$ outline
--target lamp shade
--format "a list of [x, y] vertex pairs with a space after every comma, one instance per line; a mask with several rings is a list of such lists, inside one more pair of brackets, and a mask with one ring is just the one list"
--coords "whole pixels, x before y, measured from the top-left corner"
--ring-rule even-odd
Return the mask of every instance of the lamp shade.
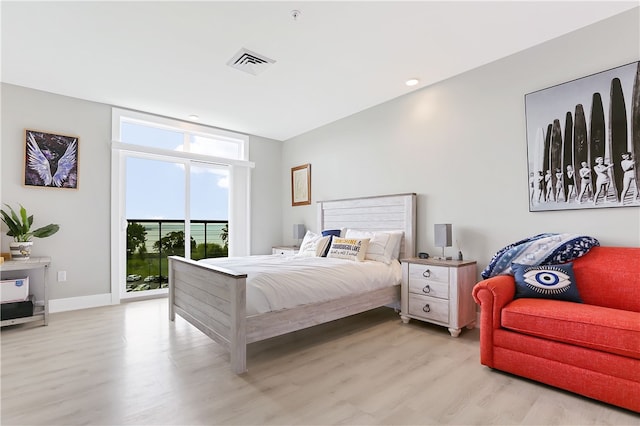
[[293, 227], [293, 238], [297, 240], [300, 240], [304, 238], [306, 230], [305, 229], [305, 225], [303, 224], [294, 224]]
[[452, 224], [434, 224], [434, 239], [436, 247], [452, 247]]

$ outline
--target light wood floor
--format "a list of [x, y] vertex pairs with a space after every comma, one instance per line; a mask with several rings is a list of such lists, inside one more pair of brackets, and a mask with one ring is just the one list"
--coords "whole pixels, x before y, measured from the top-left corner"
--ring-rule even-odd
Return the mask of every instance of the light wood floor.
[[156, 299], [88, 310], [53, 314], [47, 327], [27, 325], [1, 329], [1, 425], [158, 424], [530, 424], [621, 425], [640, 424], [640, 415], [483, 367], [479, 364], [478, 330], [464, 331], [459, 339], [451, 338], [445, 328], [416, 322], [403, 325], [395, 312], [385, 308], [248, 346], [248, 373], [240, 377], [229, 372], [228, 355], [213, 341], [178, 317], [174, 324], [167, 320], [167, 299]]

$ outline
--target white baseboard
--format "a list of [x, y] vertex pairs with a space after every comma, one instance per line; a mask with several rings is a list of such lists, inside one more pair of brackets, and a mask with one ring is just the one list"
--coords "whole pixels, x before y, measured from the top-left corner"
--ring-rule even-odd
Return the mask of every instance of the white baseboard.
[[52, 313], [76, 310], [98, 307], [112, 305], [112, 298], [110, 293], [105, 294], [101, 294], [68, 298], [60, 299], [53, 299], [49, 300], [49, 312]]

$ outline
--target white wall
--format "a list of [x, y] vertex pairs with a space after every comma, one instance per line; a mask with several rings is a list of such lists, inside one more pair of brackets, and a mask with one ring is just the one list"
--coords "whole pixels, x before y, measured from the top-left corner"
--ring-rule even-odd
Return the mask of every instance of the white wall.
[[[603, 245], [640, 246], [640, 208], [591, 209], [556, 212], [529, 212], [524, 99], [525, 94], [635, 61], [640, 59], [640, 26], [637, 9], [554, 40], [348, 117], [287, 141], [284, 145], [282, 185], [288, 185], [288, 168], [308, 162], [312, 164], [312, 206], [291, 207], [289, 194], [284, 194], [283, 239], [290, 239], [290, 224], [303, 222], [314, 230], [316, 221], [315, 201], [382, 194], [413, 192], [418, 194], [418, 250], [436, 254], [441, 250], [433, 244], [433, 224], [452, 223], [454, 244], [458, 240], [465, 258], [479, 260], [479, 273], [498, 249], [522, 238], [544, 232], [569, 232], [595, 236]], [[451, 247], [447, 254], [457, 254], [457, 247]]]
[[[60, 231], [49, 238], [34, 240], [33, 255], [52, 256], [49, 278], [50, 299], [61, 299], [110, 293], [109, 261], [110, 170], [111, 110], [109, 106], [2, 84], [2, 152], [1, 201], [15, 207], [19, 203], [25, 206], [28, 212], [34, 215], [34, 227], [55, 223], [60, 224]], [[25, 129], [36, 130], [78, 137], [79, 175], [78, 190], [29, 187], [23, 186]], [[3, 223], [1, 236], [2, 240], [2, 252], [7, 252], [10, 239], [5, 234], [6, 229]], [[67, 282], [57, 283], [55, 278], [59, 270], [67, 270]]]
[[[50, 238], [34, 239], [33, 256], [47, 255], [52, 257], [49, 279], [51, 307], [55, 310], [108, 303], [110, 290], [110, 206], [111, 106], [6, 84], [1, 84], [1, 166], [0, 202], [12, 205], [23, 204], [34, 217], [35, 227], [57, 222], [61, 230]], [[270, 253], [272, 244], [280, 244], [282, 199], [280, 185], [282, 142], [250, 136], [250, 160], [257, 164], [251, 173], [252, 194], [251, 198], [252, 254]], [[79, 177], [77, 190], [28, 187], [23, 186], [25, 128], [79, 137]], [[8, 252], [9, 239], [6, 235], [6, 227], [2, 223], [1, 252]], [[56, 278], [59, 270], [67, 270], [67, 282], [58, 283]]]
[[271, 254], [273, 245], [281, 245], [282, 225], [280, 219], [282, 215], [282, 194], [280, 179], [282, 168], [282, 142], [255, 136], [251, 136], [250, 143], [250, 159], [255, 162], [255, 167], [252, 171], [251, 188], [251, 254]]

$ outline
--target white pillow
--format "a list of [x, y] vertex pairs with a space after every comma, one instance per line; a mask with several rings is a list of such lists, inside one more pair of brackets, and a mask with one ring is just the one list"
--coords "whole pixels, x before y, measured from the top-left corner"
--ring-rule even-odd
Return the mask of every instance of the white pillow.
[[360, 231], [352, 229], [347, 229], [346, 234], [346, 238], [366, 238], [370, 239], [365, 258], [369, 260], [372, 260], [390, 264], [393, 259], [397, 259], [399, 257], [400, 247], [400, 243], [403, 233], [402, 231], [378, 231], [374, 232], [366, 231]]
[[357, 261], [364, 261], [369, 243], [369, 239], [354, 239], [334, 237], [332, 240], [331, 246], [327, 255], [328, 258], [339, 258]]
[[329, 242], [330, 238], [329, 236], [324, 237], [321, 235], [316, 234], [310, 231], [307, 231], [299, 249], [298, 256], [305, 257], [318, 257], [323, 255]]
[[392, 234], [392, 238], [396, 239], [397, 241], [395, 246], [393, 250], [392, 259], [399, 259], [400, 255], [402, 240], [402, 239], [404, 235], [404, 231], [387, 231]]

